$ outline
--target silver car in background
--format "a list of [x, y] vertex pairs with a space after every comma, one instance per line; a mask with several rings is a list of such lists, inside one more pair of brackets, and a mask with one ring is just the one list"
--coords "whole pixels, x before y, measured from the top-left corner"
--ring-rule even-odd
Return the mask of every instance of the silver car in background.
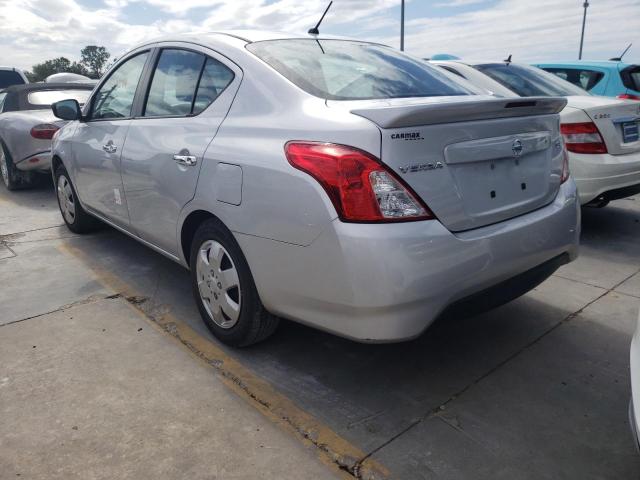
[[559, 128], [559, 115], [567, 100], [556, 98], [501, 99], [477, 95], [439, 69], [383, 45], [332, 38], [250, 31], [238, 31], [166, 38], [133, 48], [105, 75], [82, 111], [74, 101], [61, 101], [52, 107], [59, 117], [72, 121], [53, 138], [53, 168], [61, 211], [67, 225], [75, 232], [90, 231], [97, 217], [190, 269], [194, 296], [205, 323], [219, 340], [242, 347], [267, 338], [282, 317], [360, 341], [381, 342], [406, 340], [418, 336], [441, 314], [494, 306], [524, 294], [578, 254], [579, 208]]
[[35, 83], [23, 85], [14, 85], [0, 91], [0, 173], [5, 186], [10, 190], [27, 187], [35, 180], [35, 173], [49, 173], [51, 162], [51, 140], [56, 131], [66, 123], [54, 116], [51, 110], [51, 104], [63, 99], [74, 99], [84, 104], [94, 86], [79, 84]]

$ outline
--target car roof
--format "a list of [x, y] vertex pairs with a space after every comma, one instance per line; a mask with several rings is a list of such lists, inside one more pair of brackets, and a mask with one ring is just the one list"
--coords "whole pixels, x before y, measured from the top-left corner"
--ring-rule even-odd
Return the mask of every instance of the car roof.
[[86, 90], [92, 90], [95, 86], [94, 84], [76, 83], [32, 83], [28, 84], [13, 85], [8, 87], [0, 91], [8, 93], [15, 93], [25, 91], [29, 92], [33, 91], [56, 90], [71, 90], [75, 89]]
[[166, 42], [178, 42], [182, 41], [194, 43], [204, 44], [212, 42], [223, 42], [229, 44], [237, 43], [239, 41], [245, 44], [269, 40], [302, 39], [335, 40], [341, 40], [383, 45], [377, 42], [370, 42], [348, 37], [322, 34], [318, 35], [312, 35], [305, 33], [297, 33], [277, 31], [261, 30], [238, 29], [234, 30], [228, 30], [204, 32], [194, 32], [158, 37], [137, 45], [129, 50], [134, 50], [141, 47], [157, 43]]

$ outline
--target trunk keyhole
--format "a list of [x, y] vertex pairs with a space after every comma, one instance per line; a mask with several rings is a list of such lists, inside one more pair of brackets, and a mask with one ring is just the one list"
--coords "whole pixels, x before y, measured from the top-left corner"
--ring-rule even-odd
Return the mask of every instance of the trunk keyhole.
[[496, 197], [496, 193], [495, 190], [491, 191], [490, 194], [491, 198], [495, 198]]
[[526, 190], [527, 186], [526, 183], [521, 183], [521, 188], [522, 190]]

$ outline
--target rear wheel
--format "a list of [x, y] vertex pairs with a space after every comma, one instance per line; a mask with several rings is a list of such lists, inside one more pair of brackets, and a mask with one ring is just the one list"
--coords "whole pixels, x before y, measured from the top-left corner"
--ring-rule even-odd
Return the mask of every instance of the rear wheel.
[[212, 333], [220, 340], [229, 345], [243, 347], [262, 341], [274, 332], [279, 322], [278, 318], [267, 312], [262, 305], [246, 260], [232, 234], [217, 220], [212, 219], [204, 222], [198, 229], [192, 242], [190, 261], [193, 294], [204, 322]]
[[0, 175], [2, 178], [3, 182], [8, 190], [17, 190], [21, 188], [24, 188], [30, 185], [31, 176], [26, 172], [22, 172], [16, 168], [5, 146], [0, 143]]
[[55, 176], [55, 183], [58, 202], [61, 213], [67, 227], [74, 233], [86, 233], [95, 229], [99, 223], [97, 219], [88, 214], [82, 207], [77, 198], [76, 192], [72, 184], [66, 169], [61, 165], [56, 169]]

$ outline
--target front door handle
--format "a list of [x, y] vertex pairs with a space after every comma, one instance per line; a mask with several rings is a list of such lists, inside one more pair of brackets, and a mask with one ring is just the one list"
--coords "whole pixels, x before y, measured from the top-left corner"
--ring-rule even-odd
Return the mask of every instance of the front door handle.
[[185, 166], [195, 166], [197, 163], [197, 159], [196, 157], [192, 155], [187, 155], [177, 154], [173, 156], [174, 161], [180, 165]]

